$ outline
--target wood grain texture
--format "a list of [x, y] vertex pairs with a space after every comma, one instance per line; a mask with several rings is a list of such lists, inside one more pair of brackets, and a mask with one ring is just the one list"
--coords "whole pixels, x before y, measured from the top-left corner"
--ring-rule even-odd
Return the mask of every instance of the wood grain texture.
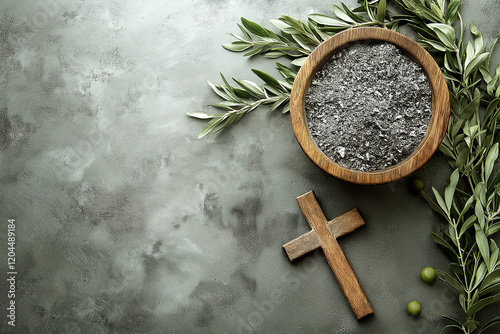
[[[414, 41], [401, 34], [388, 29], [368, 27], [351, 29], [335, 35], [318, 46], [311, 54], [301, 68], [294, 82], [290, 99], [290, 112], [292, 125], [296, 138], [306, 155], [318, 166], [326, 172], [340, 179], [357, 184], [379, 184], [391, 182], [409, 175], [426, 163], [438, 148], [446, 132], [450, 113], [449, 92], [441, 70], [429, 53]], [[306, 93], [315, 74], [334, 54], [351, 43], [366, 40], [386, 41], [394, 44], [421, 66], [428, 79], [432, 94], [432, 100], [431, 105], [432, 113], [426, 133], [421, 142], [412, 154], [397, 164], [381, 170], [366, 172], [348, 169], [339, 165], [330, 159], [319, 149], [310, 136], [305, 115], [304, 104]]]
[[[314, 229], [290, 241], [282, 246], [290, 260], [293, 261], [310, 252], [320, 247], [320, 241]], [[355, 208], [327, 222], [328, 228], [335, 238], [338, 238], [347, 234], [364, 225], [365, 223], [363, 219], [356, 208]]]
[[311, 191], [297, 198], [300, 206], [311, 228], [315, 230], [320, 241], [321, 246], [329, 264], [336, 278], [339, 283], [344, 294], [357, 318], [360, 319], [374, 312], [370, 304], [342, 250], [327, 225], [327, 221], [319, 205], [316, 200], [314, 193]]

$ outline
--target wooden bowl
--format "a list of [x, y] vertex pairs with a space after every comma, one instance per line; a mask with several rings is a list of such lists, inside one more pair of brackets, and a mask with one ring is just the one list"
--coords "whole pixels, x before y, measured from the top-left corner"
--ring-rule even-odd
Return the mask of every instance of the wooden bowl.
[[[290, 111], [292, 126], [297, 140], [308, 157], [324, 171], [340, 179], [357, 184], [381, 184], [391, 182], [409, 175], [426, 163], [438, 148], [446, 132], [450, 115], [449, 92], [441, 70], [429, 53], [414, 41], [401, 34], [391, 30], [382, 28], [355, 28], [337, 34], [319, 45], [310, 55], [301, 68], [294, 82], [290, 99]], [[367, 41], [372, 40], [390, 42], [397, 46], [419, 65], [420, 65], [428, 79], [432, 95], [431, 109], [432, 114], [424, 137], [415, 150], [405, 159], [394, 165], [383, 169], [367, 172], [345, 168], [328, 158], [318, 147], [310, 135], [304, 105], [306, 94], [317, 71], [335, 54], [350, 43]]]

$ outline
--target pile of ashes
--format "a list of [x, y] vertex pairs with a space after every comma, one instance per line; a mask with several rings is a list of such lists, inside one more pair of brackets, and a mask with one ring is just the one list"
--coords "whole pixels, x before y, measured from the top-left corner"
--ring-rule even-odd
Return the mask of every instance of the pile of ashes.
[[353, 43], [333, 56], [316, 74], [305, 97], [305, 109], [309, 131], [318, 148], [333, 161], [346, 168], [361, 171], [371, 171], [383, 169], [402, 161], [414, 151], [424, 137], [431, 115], [431, 89], [422, 68], [391, 43]]

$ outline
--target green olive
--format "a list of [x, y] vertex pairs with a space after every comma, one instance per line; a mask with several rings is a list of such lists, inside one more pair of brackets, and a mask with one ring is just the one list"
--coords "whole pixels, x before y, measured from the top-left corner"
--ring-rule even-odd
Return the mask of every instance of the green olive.
[[434, 268], [430, 267], [427, 267], [423, 268], [420, 275], [422, 280], [427, 283], [433, 283], [436, 278], [436, 272]]
[[425, 187], [425, 184], [423, 180], [419, 178], [415, 177], [417, 178], [413, 178], [410, 183], [410, 191], [415, 194], [419, 194]]
[[407, 313], [411, 316], [418, 316], [421, 312], [421, 306], [419, 302], [415, 301], [412, 301], [407, 304]]

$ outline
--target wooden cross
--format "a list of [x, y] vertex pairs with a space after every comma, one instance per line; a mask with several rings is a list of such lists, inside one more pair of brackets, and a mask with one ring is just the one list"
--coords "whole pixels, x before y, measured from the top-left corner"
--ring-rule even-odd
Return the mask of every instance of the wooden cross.
[[321, 247], [333, 272], [358, 320], [374, 312], [341, 248], [337, 242], [336, 238], [351, 232], [364, 224], [363, 220], [356, 208], [330, 221], [327, 221], [315, 197], [313, 190], [301, 196], [297, 197], [297, 201], [309, 224], [312, 230], [293, 240], [287, 243], [283, 246], [291, 262], [292, 261], [305, 254], [319, 247]]

